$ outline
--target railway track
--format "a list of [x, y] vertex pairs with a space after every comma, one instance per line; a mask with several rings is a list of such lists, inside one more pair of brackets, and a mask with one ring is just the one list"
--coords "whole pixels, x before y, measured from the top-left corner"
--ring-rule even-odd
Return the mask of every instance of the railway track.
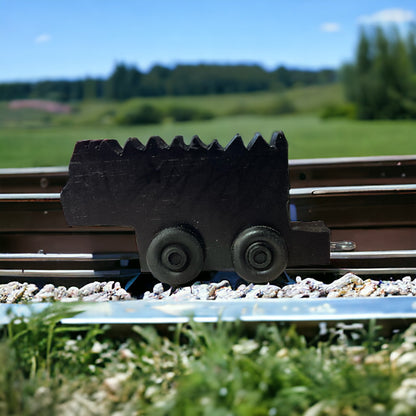
[[[379, 156], [374, 157], [329, 158], [321, 159], [297, 159], [289, 161], [289, 169], [290, 181], [292, 188], [355, 185], [366, 185], [411, 184], [416, 182], [416, 156]], [[68, 180], [68, 167], [40, 167], [32, 168], [0, 169], [0, 193], [59, 193]]]
[[[326, 268], [289, 269], [287, 275], [318, 275], [323, 280], [330, 280], [349, 271], [362, 275], [399, 276], [416, 274], [416, 156], [391, 156], [386, 157], [303, 160], [290, 160], [289, 167], [291, 185], [290, 198], [290, 213], [292, 222], [300, 219], [304, 221], [323, 220], [331, 231], [331, 263]], [[0, 169], [0, 278], [2, 282], [13, 280], [39, 281], [58, 280], [67, 284], [95, 280], [117, 280], [128, 282], [140, 273], [134, 232], [132, 228], [110, 227], [69, 227], [65, 221], [60, 201], [60, 192], [68, 177], [67, 168], [36, 168], [32, 169]], [[247, 313], [242, 313], [242, 306], [229, 306], [216, 302], [215, 306], [191, 305], [195, 318], [211, 321], [220, 312], [225, 319], [260, 320], [301, 320], [302, 316], [308, 319], [354, 319], [365, 314], [359, 300], [349, 306], [349, 315], [340, 311], [350, 300], [322, 299], [311, 302], [286, 303], [279, 300], [279, 305], [261, 300], [263, 314], [253, 312], [258, 303], [245, 301]], [[140, 301], [124, 306], [116, 302], [105, 306], [106, 313], [99, 318], [94, 318], [94, 305], [85, 319], [90, 322], [98, 319], [124, 323], [174, 322], [189, 318], [189, 305], [180, 309], [169, 306], [174, 311], [158, 314], [163, 308]], [[362, 305], [368, 306], [367, 312], [389, 310], [391, 319], [403, 316], [414, 318], [416, 309], [411, 300], [404, 300], [399, 308], [396, 300], [375, 299]], [[314, 314], [303, 308], [318, 308], [324, 315]], [[324, 305], [328, 305], [333, 315], [325, 317]], [[301, 310], [301, 315], [287, 312]], [[21, 309], [24, 305], [15, 305]]]
[[[353, 158], [290, 161], [289, 170], [291, 179], [290, 206], [291, 219], [304, 221], [323, 220], [331, 230], [332, 250], [330, 267], [324, 270], [369, 269], [369, 273], [390, 269], [400, 268], [411, 274], [416, 270], [416, 214], [416, 156]], [[69, 177], [66, 168], [37, 168], [32, 169], [0, 169], [0, 241], [4, 251], [0, 256], [0, 276], [6, 276], [9, 272], [18, 277], [20, 270], [27, 275], [33, 269], [32, 275], [36, 276], [35, 269], [48, 270], [49, 275], [72, 269], [95, 269], [95, 276], [112, 272], [117, 276], [117, 269], [121, 273], [138, 270], [136, 242], [133, 228], [99, 227], [68, 227], [63, 215], [59, 193]], [[323, 268], [310, 271], [321, 273]]]

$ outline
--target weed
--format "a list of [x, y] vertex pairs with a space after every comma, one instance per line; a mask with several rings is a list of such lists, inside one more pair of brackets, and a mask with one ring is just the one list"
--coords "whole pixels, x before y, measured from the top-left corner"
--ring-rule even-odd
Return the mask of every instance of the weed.
[[416, 355], [416, 326], [412, 326], [403, 334], [391, 340], [380, 337], [378, 325], [374, 321], [368, 325], [341, 325], [328, 331], [328, 337], [307, 338], [294, 327], [274, 324], [245, 325], [233, 322], [219, 322], [215, 324], [193, 323], [176, 325], [160, 330], [150, 326], [136, 326], [126, 339], [110, 337], [105, 326], [73, 327], [60, 324], [60, 319], [75, 314], [70, 305], [55, 304], [26, 318], [12, 316], [10, 322], [3, 330], [3, 338], [0, 344], [0, 359], [4, 362], [0, 375], [0, 414], [14, 415], [55, 414], [65, 415], [76, 414], [94, 415], [99, 414], [168, 415], [311, 415], [347, 415], [414, 414], [416, 403], [412, 398], [416, 392], [416, 367], [413, 359]]

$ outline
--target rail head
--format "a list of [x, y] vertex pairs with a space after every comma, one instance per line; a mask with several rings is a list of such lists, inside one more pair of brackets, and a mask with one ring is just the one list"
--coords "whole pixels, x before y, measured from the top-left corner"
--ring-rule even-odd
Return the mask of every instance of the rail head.
[[43, 175], [62, 176], [66, 176], [68, 173], [68, 166], [56, 166], [54, 167], [40, 167], [18, 168], [0, 168], [0, 176], [22, 176], [27, 177], [25, 176]]
[[319, 158], [307, 159], [289, 159], [289, 166], [298, 167], [306, 166], [311, 165], [311, 166], [344, 165], [353, 165], [376, 164], [400, 164], [403, 162], [412, 162], [416, 163], [416, 155], [387, 155], [383, 156], [372, 156], [350, 157]]
[[43, 201], [60, 202], [60, 193], [0, 193], [0, 201], [6, 201], [8, 202], [13, 201], [22, 202]]
[[291, 189], [290, 194], [291, 197], [320, 196], [347, 194], [365, 194], [402, 193], [407, 192], [411, 193], [416, 192], [416, 184], [398, 184], [394, 185], [365, 185], [343, 186], [314, 187], [299, 188]]

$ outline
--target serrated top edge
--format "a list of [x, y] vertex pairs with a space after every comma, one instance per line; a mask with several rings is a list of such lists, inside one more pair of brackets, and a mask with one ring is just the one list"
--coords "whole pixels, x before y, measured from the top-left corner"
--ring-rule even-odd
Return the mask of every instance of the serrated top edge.
[[224, 149], [226, 152], [237, 151], [246, 151], [247, 149], [243, 141], [241, 136], [238, 134], [236, 134], [230, 142], [226, 145]]
[[223, 146], [219, 143], [217, 139], [214, 139], [208, 146], [208, 151], [224, 151], [224, 150]]
[[113, 139], [87, 140], [76, 142], [76, 152], [99, 152], [104, 150], [111, 151], [119, 155], [127, 150], [146, 151], [166, 151], [175, 149], [179, 149], [185, 151], [204, 151], [209, 152], [218, 151], [222, 152], [251, 151], [263, 151], [281, 149], [287, 147], [287, 141], [282, 131], [277, 131], [272, 134], [270, 143], [266, 142], [261, 134], [257, 133], [246, 147], [239, 133], [224, 147], [216, 139], [207, 145], [197, 136], [193, 137], [189, 145], [184, 142], [183, 136], [175, 136], [170, 145], [166, 143], [161, 137], [157, 136], [150, 137], [145, 145], [136, 138], [129, 138], [122, 148], [117, 141]]
[[251, 141], [248, 143], [247, 148], [248, 151], [261, 150], [271, 147], [264, 139], [262, 135], [260, 133], [256, 133]]

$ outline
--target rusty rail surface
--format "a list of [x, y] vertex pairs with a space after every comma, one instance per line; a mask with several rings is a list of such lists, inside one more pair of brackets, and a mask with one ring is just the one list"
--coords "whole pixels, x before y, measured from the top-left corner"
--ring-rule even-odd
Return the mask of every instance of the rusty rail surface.
[[[333, 246], [330, 267], [323, 269], [315, 268], [316, 273], [358, 270], [374, 273], [416, 273], [416, 156], [389, 156], [383, 157], [290, 160], [289, 167], [291, 184], [290, 201], [291, 219], [304, 221], [323, 220], [331, 230], [331, 241], [339, 242]], [[0, 276], [11, 277], [36, 277], [41, 275], [91, 277], [109, 277], [130, 276], [139, 270], [135, 237], [133, 228], [103, 227], [68, 227], [63, 216], [59, 194], [68, 177], [67, 168], [35, 168], [31, 169], [0, 169]]]

